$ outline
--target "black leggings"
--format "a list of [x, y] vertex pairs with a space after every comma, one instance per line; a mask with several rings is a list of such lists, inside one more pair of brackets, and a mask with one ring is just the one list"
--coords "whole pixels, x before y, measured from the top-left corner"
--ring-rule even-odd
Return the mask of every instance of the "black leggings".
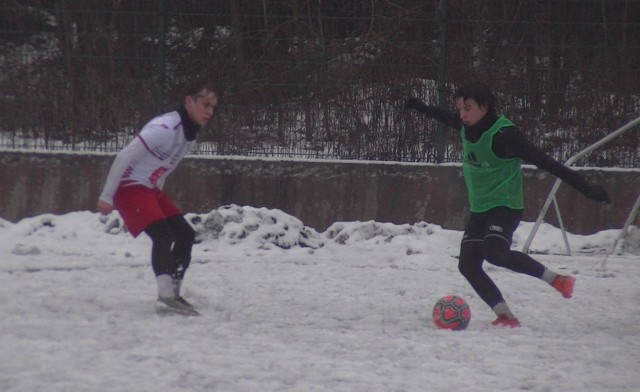
[[510, 249], [513, 233], [517, 229], [522, 214], [522, 210], [515, 210], [504, 207], [498, 207], [484, 213], [472, 213], [466, 227], [461, 245], [459, 263], [459, 271], [469, 282], [479, 296], [492, 308], [504, 299], [499, 289], [482, 268], [484, 260], [494, 265], [508, 269], [512, 271], [529, 275], [534, 277], [541, 278], [545, 270], [544, 266], [526, 254]]
[[182, 279], [191, 261], [191, 252], [195, 237], [195, 232], [188, 222], [180, 214], [154, 223], [145, 229], [145, 233], [152, 239], [152, 252], [151, 259], [154, 272], [156, 276], [164, 274], [170, 275], [175, 279]]

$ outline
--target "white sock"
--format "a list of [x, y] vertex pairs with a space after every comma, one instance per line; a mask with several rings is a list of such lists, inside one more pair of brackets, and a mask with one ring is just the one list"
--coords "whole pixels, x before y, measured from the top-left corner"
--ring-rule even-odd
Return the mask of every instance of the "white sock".
[[545, 268], [545, 270], [541, 278], [541, 279], [549, 284], [552, 284], [553, 280], [558, 276], [560, 275], [552, 271], [547, 268]]
[[498, 316], [503, 315], [507, 317], [509, 319], [514, 319], [515, 317], [513, 313], [510, 310], [507, 304], [504, 301], [499, 303], [493, 307], [493, 310]]
[[173, 298], [175, 297], [172, 279], [170, 275], [166, 274], [163, 274], [156, 277], [158, 289], [158, 296], [161, 298]]
[[182, 279], [172, 279], [173, 291], [175, 296], [178, 297], [180, 296], [180, 291], [182, 283]]

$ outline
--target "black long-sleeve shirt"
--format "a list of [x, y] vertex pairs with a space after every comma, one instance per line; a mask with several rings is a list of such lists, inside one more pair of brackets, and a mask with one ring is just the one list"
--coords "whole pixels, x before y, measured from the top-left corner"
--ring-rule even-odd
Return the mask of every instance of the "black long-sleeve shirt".
[[[514, 126], [503, 127], [493, 138], [493, 151], [495, 155], [503, 159], [517, 157], [540, 168], [554, 175], [580, 191], [587, 187], [588, 183], [576, 172], [549, 156], [528, 140], [522, 131]], [[415, 109], [429, 117], [437, 120], [459, 132], [463, 125], [458, 114], [435, 106], [425, 105]], [[477, 124], [465, 128], [465, 134], [467, 139], [472, 142], [476, 142], [484, 132], [490, 129], [499, 117], [495, 110], [489, 110], [486, 114]]]

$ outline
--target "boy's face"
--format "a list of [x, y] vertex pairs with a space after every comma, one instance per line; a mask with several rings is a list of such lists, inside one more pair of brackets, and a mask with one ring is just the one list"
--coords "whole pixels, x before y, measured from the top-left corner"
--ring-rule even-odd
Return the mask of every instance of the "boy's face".
[[204, 90], [193, 96], [187, 96], [185, 100], [185, 109], [186, 109], [190, 119], [201, 127], [207, 124], [212, 117], [218, 102], [217, 96], [213, 91]]
[[467, 98], [466, 101], [463, 97], [459, 97], [455, 99], [455, 104], [459, 114], [461, 120], [464, 126], [468, 127], [477, 124], [484, 116], [487, 113], [488, 109], [486, 106], [480, 106], [475, 100], [471, 98]]

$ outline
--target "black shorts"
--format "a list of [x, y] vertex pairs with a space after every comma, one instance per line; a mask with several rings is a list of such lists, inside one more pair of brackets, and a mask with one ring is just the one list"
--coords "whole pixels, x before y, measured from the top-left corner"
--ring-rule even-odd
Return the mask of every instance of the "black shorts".
[[510, 246], [513, 234], [517, 228], [520, 222], [522, 216], [523, 210], [517, 210], [505, 207], [497, 207], [488, 211], [480, 213], [472, 213], [467, 223], [463, 237], [462, 242], [471, 241], [482, 241], [489, 236], [497, 236], [501, 237], [507, 241]]

